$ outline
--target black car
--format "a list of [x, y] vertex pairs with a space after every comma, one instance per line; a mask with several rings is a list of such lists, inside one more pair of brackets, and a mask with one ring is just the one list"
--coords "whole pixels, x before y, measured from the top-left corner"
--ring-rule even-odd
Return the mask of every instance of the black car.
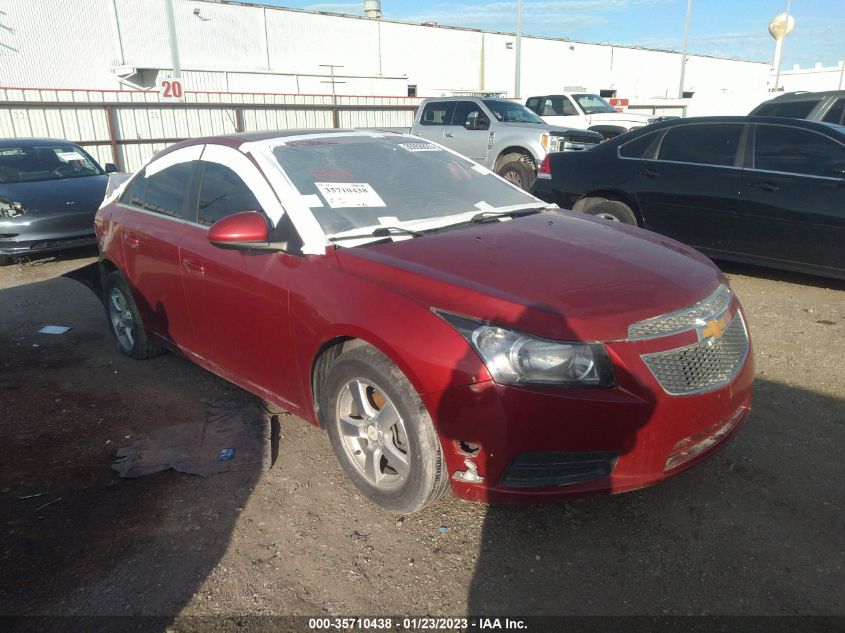
[[115, 165], [107, 164], [105, 172], [88, 153], [70, 141], [53, 139], [2, 139], [0, 143], [0, 265], [13, 256], [60, 249], [94, 243], [94, 215], [104, 198], [109, 172], [117, 171]]
[[812, 120], [841, 125], [845, 124], [845, 90], [817, 92], [796, 92], [786, 93], [762, 103], [753, 109], [749, 114], [755, 116], [771, 116]]
[[740, 116], [693, 118], [662, 122], [624, 134], [576, 155], [554, 152], [543, 164], [531, 191], [542, 199], [566, 208], [646, 228], [690, 244], [715, 258], [753, 263], [845, 279], [845, 127], [796, 119]]

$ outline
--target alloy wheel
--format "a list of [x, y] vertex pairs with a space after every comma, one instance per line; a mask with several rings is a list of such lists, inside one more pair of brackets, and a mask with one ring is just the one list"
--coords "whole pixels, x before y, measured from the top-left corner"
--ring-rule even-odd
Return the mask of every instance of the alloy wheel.
[[409, 443], [404, 421], [393, 403], [377, 385], [362, 379], [356, 379], [347, 383], [338, 394], [336, 410], [336, 424], [345, 453], [350, 462], [358, 469], [371, 486], [384, 491], [394, 490], [402, 486], [409, 476], [411, 459]]
[[135, 322], [132, 313], [129, 308], [125, 297], [119, 288], [114, 287], [110, 289], [109, 300], [109, 314], [116, 338], [122, 350], [129, 352], [135, 347]]

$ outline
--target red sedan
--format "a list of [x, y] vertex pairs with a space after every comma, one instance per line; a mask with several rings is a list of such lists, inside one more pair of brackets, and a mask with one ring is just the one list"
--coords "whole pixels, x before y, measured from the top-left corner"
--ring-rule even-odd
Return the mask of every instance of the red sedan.
[[410, 136], [350, 130], [306, 130], [187, 140], [159, 154], [103, 204], [95, 219], [106, 312], [119, 351], [140, 359], [174, 348], [203, 367], [327, 430], [339, 462], [357, 487], [374, 502], [396, 512], [413, 512], [436, 500], [449, 485], [461, 498], [489, 501], [560, 498], [568, 495], [632, 490], [661, 481], [715, 452], [738, 428], [750, 413], [753, 362], [745, 316], [726, 280], [708, 259], [680, 243], [633, 227], [557, 210], [448, 149]]

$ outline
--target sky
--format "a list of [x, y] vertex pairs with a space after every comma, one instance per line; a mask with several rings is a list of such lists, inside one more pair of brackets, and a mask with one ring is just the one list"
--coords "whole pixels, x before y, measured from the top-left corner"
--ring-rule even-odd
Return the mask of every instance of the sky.
[[[522, 0], [523, 33], [586, 41], [631, 45], [681, 51], [687, 0]], [[773, 59], [774, 42], [767, 30], [770, 19], [787, 8], [787, 0], [692, 0], [689, 52], [765, 62]], [[845, 0], [792, 0], [790, 13], [796, 21], [795, 30], [785, 39], [782, 68], [789, 69], [795, 64], [810, 68], [819, 61], [825, 66], [832, 66], [845, 57]], [[511, 32], [515, 30], [515, 1], [479, 1], [455, 0], [451, 2], [416, 0], [382, 0], [383, 18]], [[252, 0], [259, 3], [331, 12], [363, 15], [363, 2], [316, 2], [312, 0]]]

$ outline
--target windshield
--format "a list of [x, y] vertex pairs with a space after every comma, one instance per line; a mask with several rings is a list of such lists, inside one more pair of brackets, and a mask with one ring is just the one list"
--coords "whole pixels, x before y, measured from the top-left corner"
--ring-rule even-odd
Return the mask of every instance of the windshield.
[[603, 98], [597, 95], [591, 94], [575, 94], [573, 96], [586, 114], [611, 113], [616, 113], [616, 110]]
[[39, 145], [16, 147], [0, 147], [0, 183], [8, 183], [53, 180], [98, 175], [104, 172], [78, 146], [70, 144], [39, 144]]
[[506, 206], [538, 204], [536, 199], [472, 162], [415, 137], [401, 136], [379, 138], [351, 135], [291, 141], [274, 149], [273, 154], [307, 204], [325, 234], [330, 235], [356, 229], [384, 226], [397, 226], [402, 223], [441, 218], [477, 211], [493, 210]]
[[507, 122], [514, 122], [538, 124], [545, 125], [545, 123], [541, 118], [521, 104], [515, 102], [491, 99], [484, 99], [483, 102], [492, 112], [498, 121]]

